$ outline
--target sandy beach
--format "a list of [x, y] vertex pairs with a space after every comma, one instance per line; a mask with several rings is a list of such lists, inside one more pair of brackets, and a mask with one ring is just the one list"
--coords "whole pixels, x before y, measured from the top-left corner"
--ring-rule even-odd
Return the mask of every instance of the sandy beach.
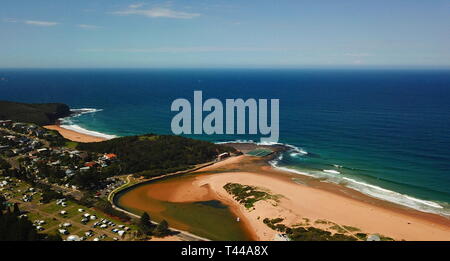
[[[152, 191], [145, 191], [151, 198], [169, 202], [194, 202], [212, 200], [219, 200], [228, 205], [234, 214], [242, 219], [241, 221], [256, 240], [274, 240], [278, 233], [263, 223], [263, 218], [283, 218], [283, 224], [291, 226], [309, 221], [309, 225], [327, 230], [330, 227], [316, 221], [326, 221], [332, 224], [336, 224], [355, 227], [368, 234], [378, 234], [390, 237], [396, 240], [450, 240], [450, 220], [442, 216], [418, 211], [367, 196], [354, 190], [338, 185], [321, 182], [313, 178], [284, 171], [274, 168], [267, 163], [267, 159], [242, 155], [236, 157], [232, 157], [196, 171], [187, 179], [170, 181], [152, 187]], [[235, 183], [246, 185], [255, 186], [280, 197], [280, 201], [276, 204], [266, 201], [258, 201], [255, 205], [255, 209], [249, 210], [239, 203], [223, 188], [227, 183]], [[57, 125], [51, 125], [44, 128], [58, 131], [61, 135], [70, 140], [78, 142], [99, 142], [107, 139], [88, 135], [65, 129]]]
[[48, 126], [44, 126], [44, 128], [57, 131], [65, 138], [72, 141], [79, 142], [89, 143], [90, 142], [99, 142], [107, 140], [106, 138], [98, 137], [81, 133], [63, 128], [58, 125], [46, 125]]
[[[183, 183], [172, 184], [166, 183], [159, 191], [168, 191], [167, 188], [171, 187], [170, 193], [164, 193], [148, 192], [163, 199], [173, 202], [191, 202], [202, 200], [218, 199], [230, 206], [237, 215], [243, 218], [244, 222], [249, 225], [250, 229], [258, 240], [275, 240], [277, 233], [262, 222], [263, 218], [284, 218], [283, 224], [290, 226], [307, 221], [313, 226], [328, 230], [328, 226], [323, 224], [324, 220], [333, 224], [337, 224], [359, 228], [363, 233], [384, 235], [395, 239], [412, 241], [421, 240], [450, 240], [450, 220], [440, 216], [421, 212], [372, 198], [347, 188], [336, 185], [319, 182], [310, 178], [277, 170], [265, 164], [262, 160], [246, 156], [240, 156], [231, 158], [198, 171], [199, 174]], [[234, 200], [232, 196], [226, 192], [223, 186], [230, 182], [254, 186], [264, 189], [273, 194], [282, 196], [276, 206], [272, 202], [264, 201], [257, 201], [254, 210], [249, 210]], [[302, 179], [303, 185], [292, 181], [293, 177]], [[214, 174], [207, 174], [212, 171], [222, 173]], [[238, 166], [243, 171], [235, 171]]]

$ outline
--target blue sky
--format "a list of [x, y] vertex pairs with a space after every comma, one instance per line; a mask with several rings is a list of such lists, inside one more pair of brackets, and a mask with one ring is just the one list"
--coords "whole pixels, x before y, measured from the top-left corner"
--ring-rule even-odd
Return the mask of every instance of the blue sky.
[[290, 67], [397, 66], [450, 66], [450, 0], [395, 0], [391, 1], [355, 0], [194, 0], [165, 1], [89, 0], [2, 0], [0, 4], [0, 68], [49, 67], [125, 68], [166, 67]]

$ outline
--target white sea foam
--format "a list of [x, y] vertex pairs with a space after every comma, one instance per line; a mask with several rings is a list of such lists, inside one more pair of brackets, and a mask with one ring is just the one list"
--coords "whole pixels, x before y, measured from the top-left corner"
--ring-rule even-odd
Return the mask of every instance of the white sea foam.
[[[282, 153], [279, 157], [269, 162], [270, 165], [275, 168], [301, 175], [318, 178], [325, 182], [327, 182], [339, 184], [355, 190], [372, 197], [404, 206], [421, 211], [431, 213], [439, 214], [445, 216], [450, 216], [450, 210], [449, 210], [438, 203], [431, 201], [423, 200], [383, 188], [350, 178], [346, 177], [336, 170], [310, 171], [301, 171], [291, 168], [279, 166], [280, 161], [284, 158]], [[254, 143], [258, 145], [283, 145], [292, 149], [288, 152], [290, 156], [296, 157], [300, 155], [307, 155], [308, 152], [291, 144], [273, 143], [256, 143], [251, 140], [236, 140], [238, 141], [220, 142], [217, 144], [230, 143]], [[340, 165], [332, 165], [337, 168], [344, 168]]]
[[317, 177], [313, 175], [308, 173], [298, 171], [294, 169], [279, 166], [278, 163], [283, 159], [283, 155], [281, 153], [280, 156], [276, 159], [269, 161], [269, 164], [274, 168], [276, 168], [285, 171], [292, 172], [298, 174], [313, 177]]
[[332, 170], [316, 171], [318, 172], [310, 171], [300, 171], [295, 169], [279, 166], [279, 163], [283, 158], [281, 154], [280, 157], [269, 162], [272, 167], [297, 174], [318, 178], [325, 179], [322, 181], [340, 184], [375, 198], [394, 203], [414, 209], [425, 212], [438, 214], [446, 216], [450, 216], [450, 211], [438, 203], [436, 202], [420, 199], [383, 188], [340, 175], [338, 171]]
[[252, 140], [236, 140], [232, 141], [227, 141], [219, 142], [215, 142], [215, 144], [220, 144], [235, 143], [248, 143], [257, 144]]
[[60, 127], [66, 129], [74, 131], [80, 133], [92, 136], [108, 139], [112, 139], [117, 137], [118, 136], [106, 134], [99, 132], [88, 130], [78, 125], [74, 124], [72, 125], [60, 125]]
[[72, 112], [77, 113], [85, 114], [88, 113], [94, 113], [96, 112], [103, 111], [103, 109], [89, 108], [80, 108], [78, 109], [71, 109]]
[[342, 174], [338, 171], [334, 170], [330, 170], [326, 169], [328, 170], [323, 170], [324, 172], [334, 174]]
[[302, 155], [307, 155], [308, 153], [307, 151], [303, 149], [290, 144], [282, 144], [285, 146], [291, 148], [294, 152], [295, 153]]
[[103, 109], [89, 108], [80, 108], [78, 109], [71, 109], [71, 112], [74, 114], [69, 117], [64, 118], [60, 119], [61, 123], [60, 127], [69, 130], [88, 135], [107, 139], [112, 139], [117, 137], [116, 135], [112, 135], [99, 132], [86, 129], [76, 124], [71, 120], [84, 114], [94, 113], [98, 112], [103, 111]]
[[71, 109], [72, 115], [69, 117], [63, 119], [65, 119], [78, 117], [85, 114], [94, 113], [98, 112], [103, 111], [103, 109], [89, 108], [81, 108], [79, 109]]
[[215, 142], [215, 144], [219, 144], [236, 143], [249, 143], [257, 145], [271, 146], [278, 145], [287, 147], [291, 149], [292, 153], [297, 154], [306, 155], [309, 153], [303, 149], [290, 144], [279, 143], [273, 142], [256, 142], [252, 140], [235, 140], [233, 141]]

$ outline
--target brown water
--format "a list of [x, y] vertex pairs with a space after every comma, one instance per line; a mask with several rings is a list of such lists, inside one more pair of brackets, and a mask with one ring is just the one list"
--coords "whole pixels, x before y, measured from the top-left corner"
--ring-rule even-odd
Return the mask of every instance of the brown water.
[[174, 202], [169, 202], [171, 192], [176, 189], [180, 189], [181, 184], [186, 184], [186, 182], [192, 182], [195, 176], [189, 176], [173, 177], [132, 187], [117, 194], [114, 199], [116, 204], [120, 207], [139, 215], [146, 211], [150, 215], [151, 219], [158, 222], [164, 219], [168, 221], [171, 226], [178, 229], [188, 231], [194, 234], [213, 240], [222, 240], [226, 241], [243, 240], [253, 240], [246, 227], [240, 222], [236, 222], [237, 216], [233, 214], [228, 206], [208, 195], [198, 201], [182, 203]]

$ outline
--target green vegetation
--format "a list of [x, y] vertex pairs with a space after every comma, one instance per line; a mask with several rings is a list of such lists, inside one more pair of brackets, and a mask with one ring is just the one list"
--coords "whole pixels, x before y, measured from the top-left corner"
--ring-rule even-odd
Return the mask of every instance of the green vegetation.
[[265, 224], [274, 230], [281, 232], [285, 232], [287, 227], [284, 225], [278, 223], [280, 223], [285, 219], [280, 218], [270, 219], [269, 218], [265, 218], [263, 221], [264, 225]]
[[360, 229], [355, 227], [343, 225], [342, 227], [348, 231], [350, 232], [354, 232], [361, 231]]
[[356, 241], [356, 238], [346, 235], [338, 233], [334, 234], [328, 231], [313, 227], [299, 227], [291, 228], [283, 224], [279, 224], [284, 220], [280, 218], [272, 219], [265, 218], [263, 221], [266, 225], [275, 230], [279, 232], [285, 233], [291, 240], [296, 241]]
[[356, 238], [346, 235], [338, 233], [332, 234], [331, 232], [317, 228], [313, 227], [309, 227], [303, 228], [304, 227], [292, 228], [294, 229], [287, 230], [287, 234], [290, 239], [294, 241], [356, 241]]
[[367, 240], [367, 236], [369, 236], [365, 233], [358, 233], [354, 235], [359, 239], [364, 241]]
[[52, 235], [39, 234], [29, 219], [25, 217], [20, 217], [21, 212], [17, 204], [14, 204], [12, 211], [11, 208], [6, 206], [6, 201], [4, 197], [0, 195], [0, 241], [41, 241], [46, 240], [50, 241], [61, 240], [60, 236], [50, 236]]
[[316, 224], [329, 224], [330, 222], [326, 220], [319, 219], [314, 222]]
[[347, 231], [340, 226], [336, 224], [336, 225], [331, 226], [330, 229], [337, 231], [339, 233], [346, 233]]
[[139, 232], [143, 234], [144, 235], [150, 235], [154, 228], [154, 227], [147, 212], [144, 212], [141, 216], [141, 217], [137, 225], [138, 225]]
[[7, 170], [11, 168], [11, 166], [7, 161], [0, 157], [0, 170]]
[[272, 200], [278, 202], [278, 196], [272, 195], [258, 188], [253, 186], [243, 185], [235, 183], [228, 183], [223, 187], [229, 194], [233, 195], [233, 198], [243, 205], [248, 209], [253, 208], [255, 203], [262, 200]]
[[126, 214], [118, 210], [114, 209], [109, 201], [102, 199], [97, 199], [97, 202], [95, 202], [94, 207], [99, 210], [111, 216], [112, 216], [116, 217], [123, 221], [129, 221], [130, 219], [130, 217]]
[[394, 239], [383, 235], [380, 235], [378, 234], [380, 238], [381, 241], [394, 241]]
[[143, 176], [150, 177], [159, 175], [188, 169], [197, 164], [203, 163], [214, 160], [219, 153], [226, 152], [235, 152], [234, 148], [221, 145], [217, 145], [209, 142], [195, 140], [178, 136], [147, 134], [149, 135], [124, 137], [96, 143], [87, 143], [78, 145], [76, 149], [100, 153], [113, 153], [118, 155], [119, 163], [119, 168], [122, 173], [138, 173]]
[[137, 225], [138, 225], [139, 232], [143, 235], [148, 236], [164, 237], [165, 236], [170, 235], [171, 231], [169, 229], [169, 225], [167, 221], [166, 220], [162, 220], [158, 225], [155, 225], [151, 222], [149, 214], [145, 212], [141, 215], [141, 217]]
[[42, 203], [46, 204], [55, 199], [59, 199], [64, 197], [63, 196], [61, 193], [51, 190], [45, 190], [42, 192], [42, 196], [41, 203]]
[[14, 102], [0, 101], [0, 120], [10, 120], [22, 122], [33, 123], [40, 125], [48, 125], [53, 124], [56, 120], [60, 118], [69, 116], [71, 114], [69, 106], [59, 103], [35, 104], [30, 104]]
[[76, 149], [78, 145], [78, 143], [76, 142], [71, 141], [67, 141], [65, 144], [65, 148], [66, 147], [70, 149]]
[[158, 237], [163, 237], [169, 235], [170, 233], [168, 222], [166, 220], [162, 220], [156, 227], [154, 231], [153, 232], [154, 235]]

